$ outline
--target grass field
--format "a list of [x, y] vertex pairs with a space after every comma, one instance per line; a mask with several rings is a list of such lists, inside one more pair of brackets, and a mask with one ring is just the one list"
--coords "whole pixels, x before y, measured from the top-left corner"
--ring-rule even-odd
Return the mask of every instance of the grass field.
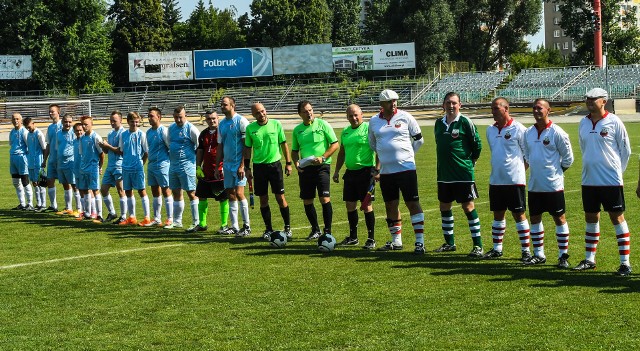
[[[519, 246], [512, 219], [508, 217], [504, 259], [493, 261], [479, 261], [466, 258], [472, 244], [461, 208], [455, 208], [457, 253], [414, 256], [409, 248], [397, 253], [366, 252], [359, 247], [339, 248], [327, 256], [316, 252], [314, 244], [303, 241], [309, 231], [301, 202], [297, 197], [297, 175], [286, 179], [295, 237], [283, 250], [272, 249], [258, 238], [263, 229], [259, 209], [251, 210], [253, 237], [243, 239], [169, 232], [147, 228], [120, 228], [110, 225], [87, 224], [49, 214], [26, 213], [8, 210], [17, 204], [8, 169], [8, 146], [0, 144], [0, 183], [0, 243], [0, 350], [199, 350], [278, 349], [301, 350], [418, 350], [483, 349], [506, 350], [635, 349], [640, 341], [640, 264], [630, 279], [613, 276], [619, 264], [613, 228], [607, 219], [602, 222], [597, 271], [578, 273], [554, 269], [557, 250], [550, 217], [545, 216], [547, 265], [524, 268], [519, 261]], [[422, 130], [429, 137], [417, 156], [421, 201], [426, 213], [426, 244], [430, 252], [443, 242], [436, 196], [435, 147], [430, 126]], [[577, 139], [577, 124], [562, 125], [572, 137], [576, 162], [566, 175], [567, 215], [572, 234], [570, 249], [572, 267], [584, 258], [584, 223], [579, 190], [581, 159]], [[632, 233], [632, 263], [637, 262], [640, 204], [634, 193], [637, 179], [640, 124], [628, 123], [634, 154], [625, 175], [628, 222]], [[491, 247], [491, 214], [488, 207], [489, 150], [486, 146], [476, 168], [480, 195], [476, 205], [481, 219], [485, 251]], [[339, 241], [349, 233], [339, 185], [333, 187], [334, 234]], [[378, 218], [376, 232], [379, 245], [388, 238], [380, 199], [375, 204]], [[217, 205], [212, 201], [209, 216], [210, 227], [218, 227]], [[405, 247], [414, 245], [409, 222], [405, 211]], [[283, 224], [272, 199], [275, 225]], [[184, 223], [191, 223], [187, 205]], [[360, 239], [365, 238], [361, 214]], [[479, 127], [484, 138], [485, 127]], [[59, 189], [58, 202], [63, 200]]]

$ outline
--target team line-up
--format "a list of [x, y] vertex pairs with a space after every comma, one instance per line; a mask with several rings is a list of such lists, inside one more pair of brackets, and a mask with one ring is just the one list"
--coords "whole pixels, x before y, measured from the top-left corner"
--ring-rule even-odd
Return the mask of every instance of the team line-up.
[[[285, 197], [284, 180], [296, 167], [305, 214], [312, 228], [307, 241], [331, 236], [333, 211], [330, 195], [330, 180], [339, 183], [342, 167], [343, 193], [349, 225], [349, 234], [340, 245], [358, 245], [358, 201], [364, 213], [367, 235], [363, 249], [376, 250], [375, 221], [371, 198], [378, 181], [385, 207], [387, 224], [391, 239], [376, 249], [380, 251], [403, 250], [402, 223], [399, 207], [400, 193], [409, 212], [415, 237], [414, 254], [424, 255], [424, 213], [419, 201], [415, 154], [424, 142], [420, 127], [412, 114], [397, 108], [398, 93], [385, 89], [379, 96], [381, 111], [365, 123], [359, 105], [351, 105], [345, 110], [350, 125], [344, 128], [339, 141], [328, 122], [316, 118], [310, 101], [300, 101], [297, 110], [302, 122], [294, 128], [290, 150], [281, 123], [269, 118], [262, 103], [254, 103], [250, 109], [255, 120], [251, 123], [236, 112], [234, 98], [226, 96], [220, 100], [220, 109], [224, 117], [219, 119], [216, 111], [207, 111], [205, 118], [208, 127], [201, 132], [187, 120], [184, 106], [177, 106], [173, 112], [174, 124], [163, 126], [161, 110], [153, 107], [148, 110], [149, 128], [145, 134], [139, 128], [141, 117], [134, 111], [126, 115], [127, 128], [122, 127], [122, 114], [115, 110], [110, 117], [111, 130], [105, 140], [94, 131], [92, 117], [83, 115], [75, 125], [72, 114], [65, 114], [61, 119], [59, 105], [49, 105], [50, 124], [45, 137], [30, 118], [13, 113], [10, 137], [10, 169], [19, 203], [15, 210], [53, 212], [99, 223], [111, 222], [118, 225], [161, 226], [166, 229], [181, 228], [184, 208], [183, 189], [189, 199], [193, 223], [186, 232], [207, 231], [208, 199], [213, 198], [220, 203], [220, 234], [243, 237], [251, 234], [249, 204], [245, 195], [245, 186], [254, 187], [265, 227], [263, 239], [291, 238], [290, 211]], [[437, 158], [437, 188], [444, 242], [435, 252], [456, 252], [452, 207], [454, 201], [460, 204], [465, 214], [473, 243], [469, 257], [491, 259], [501, 257], [507, 209], [514, 218], [521, 246], [521, 259], [524, 265], [545, 264], [543, 213], [547, 212], [553, 217], [558, 250], [557, 268], [569, 269], [569, 229], [565, 216], [564, 173], [574, 162], [573, 152], [567, 133], [549, 119], [550, 106], [546, 99], [536, 99], [533, 104], [534, 125], [527, 128], [510, 116], [508, 100], [500, 97], [493, 100], [491, 107], [495, 123], [487, 128], [486, 138], [491, 154], [491, 167], [489, 197], [493, 220], [491, 227], [493, 248], [485, 253], [482, 242], [479, 218], [474, 205], [477, 194], [474, 167], [482, 149], [482, 142], [476, 127], [470, 119], [460, 113], [460, 96], [450, 91], [443, 100], [444, 116], [437, 120], [434, 128]], [[578, 271], [596, 269], [595, 257], [600, 234], [600, 210], [606, 211], [615, 229], [620, 259], [617, 275], [627, 276], [631, 273], [629, 228], [624, 218], [625, 205], [622, 175], [628, 164], [631, 152], [626, 128], [617, 116], [605, 110], [608, 92], [596, 87], [584, 97], [589, 114], [579, 123], [579, 142], [582, 155], [582, 199], [585, 216], [585, 259], [572, 269]], [[268, 196], [270, 186], [285, 225], [283, 231], [274, 231]], [[65, 209], [57, 211], [55, 180], [63, 185]], [[135, 189], [141, 198], [144, 219], [137, 222]], [[121, 200], [119, 217], [109, 190], [115, 186]], [[321, 231], [314, 202], [317, 193], [322, 209], [323, 230]], [[330, 174], [332, 157], [338, 151], [334, 174]], [[153, 217], [145, 185], [151, 188]], [[160, 219], [164, 197], [166, 220]], [[103, 218], [102, 202], [109, 213]], [[103, 173], [104, 154], [109, 159]], [[530, 172], [527, 191], [526, 172]], [[238, 212], [244, 222], [240, 228]], [[47, 193], [51, 206], [46, 207]], [[524, 212], [529, 208], [529, 220]]]

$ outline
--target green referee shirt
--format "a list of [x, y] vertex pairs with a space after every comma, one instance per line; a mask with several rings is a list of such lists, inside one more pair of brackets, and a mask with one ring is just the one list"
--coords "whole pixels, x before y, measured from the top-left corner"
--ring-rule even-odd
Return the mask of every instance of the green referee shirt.
[[358, 170], [367, 167], [375, 166], [375, 152], [370, 148], [368, 140], [368, 132], [369, 126], [368, 122], [363, 122], [354, 130], [350, 125], [343, 129], [341, 136], [341, 143], [345, 153], [345, 165], [348, 170]]
[[[293, 131], [292, 150], [300, 152], [300, 159], [301, 159], [311, 156], [321, 157], [331, 144], [335, 143], [338, 140], [332, 128], [326, 121], [319, 119], [314, 119], [312, 123], [308, 126], [302, 123], [295, 127]], [[331, 164], [331, 158], [328, 158], [325, 162], [325, 164]]]
[[482, 148], [481, 140], [476, 127], [471, 120], [463, 115], [460, 115], [448, 125], [445, 122], [446, 117], [437, 120], [434, 127], [434, 131], [436, 144], [437, 162], [437, 181], [446, 183], [465, 182], [470, 182], [475, 181], [475, 176], [473, 160], [479, 158]]
[[253, 122], [246, 127], [245, 138], [245, 146], [253, 148], [253, 163], [262, 164], [268, 164], [281, 160], [281, 152], [280, 145], [287, 140], [280, 122], [276, 120], [269, 119], [265, 125], [259, 125], [257, 121]]

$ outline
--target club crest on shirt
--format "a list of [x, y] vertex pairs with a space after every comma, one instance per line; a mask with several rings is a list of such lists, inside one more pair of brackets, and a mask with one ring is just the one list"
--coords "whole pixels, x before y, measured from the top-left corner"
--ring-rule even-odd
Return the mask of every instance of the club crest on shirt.
[[509, 140], [511, 137], [511, 133], [508, 131], [507, 131], [504, 136], [505, 141], [506, 140]]
[[543, 143], [545, 146], [550, 144], [550, 140], [548, 136], [547, 135], [543, 141]]
[[605, 127], [603, 127], [600, 132], [600, 136], [605, 137], [609, 134], [609, 132], [607, 128]]
[[402, 124], [400, 123], [402, 122], [396, 122], [394, 126], [396, 127], [394, 128], [400, 128]]
[[455, 139], [458, 138], [460, 133], [459, 129], [453, 129], [451, 132], [452, 139], [453, 138]]

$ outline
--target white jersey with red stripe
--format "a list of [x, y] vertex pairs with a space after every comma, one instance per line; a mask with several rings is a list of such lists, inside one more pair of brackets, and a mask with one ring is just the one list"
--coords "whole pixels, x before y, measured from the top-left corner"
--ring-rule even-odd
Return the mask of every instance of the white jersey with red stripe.
[[486, 138], [491, 151], [491, 172], [489, 181], [490, 185], [526, 185], [525, 164], [525, 160], [524, 156], [525, 146], [524, 135], [527, 129], [521, 123], [511, 118], [506, 125], [501, 128], [496, 124], [489, 126], [486, 132]]
[[573, 164], [574, 158], [570, 141], [568, 134], [559, 126], [549, 121], [545, 128], [539, 131], [535, 125], [528, 128], [525, 135], [526, 144], [525, 153], [525, 157], [529, 164], [530, 173], [528, 187], [530, 192], [556, 192], [564, 190], [564, 173], [563, 169], [567, 169]]
[[413, 143], [414, 137], [421, 134], [421, 130], [417, 122], [413, 116], [407, 112], [402, 110], [398, 110], [388, 122], [382, 115], [382, 112], [371, 117], [369, 123], [369, 144], [372, 150], [376, 152], [381, 164], [381, 174], [386, 174], [395, 173], [412, 170], [416, 170], [415, 159], [415, 153]]
[[606, 112], [603, 118], [599, 120], [594, 124], [589, 115], [581, 120], [579, 126], [579, 142], [582, 153], [582, 185], [593, 186], [623, 186], [623, 180], [622, 173], [626, 170], [631, 152], [628, 135], [625, 127], [619, 117], [614, 114]]

